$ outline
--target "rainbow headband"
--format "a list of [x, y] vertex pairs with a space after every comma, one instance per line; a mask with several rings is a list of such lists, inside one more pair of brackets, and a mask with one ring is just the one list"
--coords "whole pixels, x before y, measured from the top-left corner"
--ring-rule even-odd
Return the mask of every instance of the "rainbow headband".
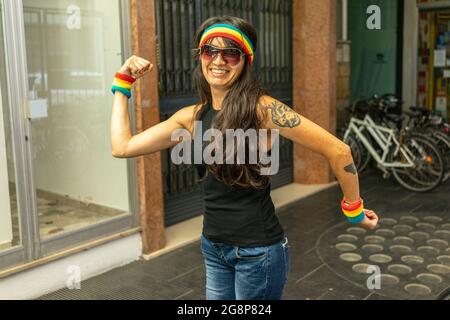
[[252, 64], [254, 59], [254, 50], [253, 45], [249, 38], [239, 29], [233, 26], [225, 24], [216, 24], [206, 29], [203, 34], [200, 41], [200, 48], [204, 44], [210, 39], [216, 37], [223, 37], [231, 40], [239, 44], [242, 49], [243, 49], [244, 53], [250, 57], [249, 60], [250, 64]]

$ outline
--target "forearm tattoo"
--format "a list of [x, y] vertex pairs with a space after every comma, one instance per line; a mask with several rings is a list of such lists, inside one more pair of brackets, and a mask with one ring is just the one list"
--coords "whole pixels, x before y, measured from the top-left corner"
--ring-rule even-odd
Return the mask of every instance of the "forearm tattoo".
[[301, 122], [300, 117], [297, 113], [287, 106], [279, 102], [274, 102], [266, 107], [266, 108], [271, 110], [272, 118], [272, 122], [276, 125], [280, 127], [287, 128], [293, 128], [299, 126]]
[[353, 163], [348, 165], [344, 168], [345, 172], [347, 172], [355, 175], [357, 174], [357, 170], [354, 164], [355, 163]]

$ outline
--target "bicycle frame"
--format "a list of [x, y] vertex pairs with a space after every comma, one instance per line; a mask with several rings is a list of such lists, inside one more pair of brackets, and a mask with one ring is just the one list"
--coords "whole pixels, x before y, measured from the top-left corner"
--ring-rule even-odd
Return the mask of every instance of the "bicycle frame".
[[[413, 159], [414, 157], [410, 150], [406, 146], [401, 146], [395, 135], [395, 130], [383, 127], [376, 124], [368, 113], [363, 120], [352, 117], [344, 136], [344, 141], [346, 141], [349, 134], [353, 132], [358, 138], [370, 154], [381, 167], [388, 168], [410, 168], [415, 166]], [[387, 162], [386, 159], [389, 153], [390, 147], [395, 143], [395, 148], [394, 155], [397, 155], [400, 151], [407, 163], [397, 162]], [[374, 140], [383, 151], [381, 157], [362, 133], [365, 128]]]

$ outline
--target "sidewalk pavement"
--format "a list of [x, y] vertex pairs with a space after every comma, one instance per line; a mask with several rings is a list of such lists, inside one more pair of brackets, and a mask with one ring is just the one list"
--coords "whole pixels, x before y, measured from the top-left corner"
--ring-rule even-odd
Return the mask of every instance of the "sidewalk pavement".
[[[290, 242], [291, 270], [283, 299], [295, 300], [310, 299], [434, 299], [450, 285], [450, 182], [446, 183], [430, 193], [420, 194], [410, 192], [402, 188], [394, 180], [383, 180], [379, 171], [370, 171], [361, 176], [361, 188], [366, 207], [377, 212], [381, 219], [379, 228], [371, 232], [349, 224], [339, 210], [339, 204], [342, 194], [338, 186], [330, 188], [282, 208], [277, 211]], [[171, 299], [205, 300], [205, 275], [199, 241], [191, 244], [149, 261], [138, 261], [82, 282], [80, 290], [63, 289], [39, 298], [44, 300], [63, 299]], [[380, 278], [374, 275], [378, 269], [381, 273]]]

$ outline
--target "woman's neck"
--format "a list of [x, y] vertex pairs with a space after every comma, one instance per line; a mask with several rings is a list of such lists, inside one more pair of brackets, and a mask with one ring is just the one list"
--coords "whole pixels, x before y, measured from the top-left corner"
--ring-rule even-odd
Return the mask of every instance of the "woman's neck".
[[228, 92], [228, 90], [221, 90], [216, 88], [212, 88], [211, 86], [212, 103], [213, 109], [217, 110], [221, 110], [223, 101], [225, 98]]

